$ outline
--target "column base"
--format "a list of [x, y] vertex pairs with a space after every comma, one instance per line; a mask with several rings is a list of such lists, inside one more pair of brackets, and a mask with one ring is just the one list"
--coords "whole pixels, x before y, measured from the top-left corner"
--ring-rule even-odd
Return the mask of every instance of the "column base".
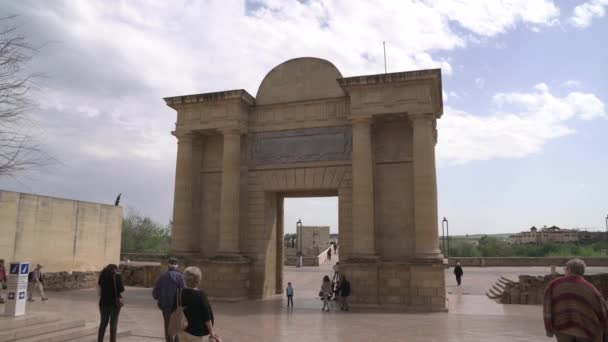
[[209, 297], [216, 300], [229, 301], [238, 301], [245, 300], [250, 298], [251, 268], [251, 260], [244, 256], [239, 254], [226, 255], [219, 255], [210, 259], [205, 259], [191, 260], [186, 266], [198, 266], [202, 272], [202, 279], [200, 287], [206, 292]]
[[407, 259], [396, 261], [390, 261], [382, 260], [377, 257], [354, 257], [340, 263], [340, 272], [350, 281], [353, 294], [350, 300], [354, 307], [383, 310], [393, 310], [407, 312], [447, 312], [447, 295], [445, 286], [444, 263], [442, 258]]

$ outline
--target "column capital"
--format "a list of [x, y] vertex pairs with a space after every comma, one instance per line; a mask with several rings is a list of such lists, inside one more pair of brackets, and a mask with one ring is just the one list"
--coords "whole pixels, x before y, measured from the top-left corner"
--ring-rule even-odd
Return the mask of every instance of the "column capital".
[[425, 125], [432, 124], [436, 119], [434, 114], [430, 113], [411, 113], [413, 114], [408, 114], [408, 118], [413, 125]]
[[350, 123], [354, 126], [355, 125], [371, 125], [373, 122], [373, 118], [371, 117], [353, 117], [349, 119]]
[[222, 134], [222, 135], [226, 136], [241, 135], [245, 133], [243, 129], [240, 127], [234, 127], [230, 126], [232, 127], [227, 127], [219, 128], [219, 130]]
[[171, 133], [178, 139], [178, 144], [181, 143], [187, 143], [192, 142], [196, 134], [194, 132], [190, 131], [175, 131]]

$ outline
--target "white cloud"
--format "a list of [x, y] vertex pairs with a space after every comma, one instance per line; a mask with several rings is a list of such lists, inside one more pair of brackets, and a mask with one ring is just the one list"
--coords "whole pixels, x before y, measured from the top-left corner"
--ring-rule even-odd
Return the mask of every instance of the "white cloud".
[[487, 160], [501, 158], [520, 158], [540, 151], [545, 144], [552, 140], [575, 132], [567, 123], [574, 119], [590, 120], [607, 116], [604, 103], [593, 94], [577, 92], [572, 92], [563, 97], [553, 96], [545, 83], [534, 85], [534, 91], [527, 93], [498, 93], [493, 96], [492, 114], [487, 116], [475, 115], [447, 106], [444, 110], [445, 114], [439, 121], [440, 137], [438, 147], [438, 156], [441, 161], [460, 164], [478, 160]]
[[461, 98], [462, 100], [462, 96], [457, 93], [458, 92], [453, 91], [449, 91], [448, 95], [452, 98], [460, 100]]
[[562, 83], [562, 85], [566, 87], [568, 87], [577, 88], [581, 86], [581, 83], [579, 81], [573, 80], [568, 80]]
[[600, 18], [604, 17], [608, 4], [608, 0], [591, 0], [575, 7], [572, 15], [569, 20], [570, 24], [578, 28], [582, 29], [590, 26], [592, 21], [595, 17]]
[[[35, 178], [37, 189], [47, 189], [49, 194], [95, 200], [95, 195], [84, 196], [85, 188], [90, 194], [103, 193], [114, 180], [113, 170], [120, 170], [122, 192], [141, 197], [137, 207], [159, 216], [164, 223], [170, 214], [176, 144], [169, 132], [174, 128], [175, 112], [164, 104], [161, 97], [239, 88], [244, 88], [254, 95], [263, 77], [271, 68], [288, 59], [303, 56], [314, 56], [330, 60], [347, 76], [383, 72], [382, 41], [387, 41], [387, 59], [389, 72], [441, 67], [445, 76], [453, 73], [449, 58], [437, 57], [438, 53], [466, 47], [468, 35], [483, 35], [484, 39], [510, 30], [520, 23], [528, 25], [550, 25], [557, 15], [557, 11], [549, 0], [499, 2], [445, 1], [384, 0], [356, 1], [341, 0], [331, 1], [263, 0], [247, 2], [234, 0], [184, 1], [139, 1], [57, 1], [40, 3], [32, 1], [0, 1], [0, 13], [19, 14], [24, 23], [21, 27], [34, 44], [47, 43], [33, 61], [32, 68], [47, 74], [37, 99], [42, 107], [37, 115], [48, 137], [47, 146], [67, 166], [53, 174]], [[459, 22], [464, 29], [453, 30], [453, 21]], [[450, 101], [460, 98], [449, 92]], [[456, 72], [464, 70], [461, 64]]]
[[549, 26], [557, 23], [560, 11], [558, 7], [550, 0], [516, 0], [494, 1], [462, 0], [455, 1], [435, 0], [426, 0], [430, 5], [444, 15], [457, 22], [465, 28], [479, 35], [486, 36], [493, 36], [504, 32], [516, 26], [518, 22], [533, 25], [536, 27], [542, 25]]
[[475, 84], [479, 89], [483, 89], [485, 85], [485, 81], [484, 78], [475, 78]]

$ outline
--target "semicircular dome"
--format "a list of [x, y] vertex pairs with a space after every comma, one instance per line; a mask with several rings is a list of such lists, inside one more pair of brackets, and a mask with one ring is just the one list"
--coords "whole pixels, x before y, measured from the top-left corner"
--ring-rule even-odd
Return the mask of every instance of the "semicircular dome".
[[333, 64], [326, 60], [317, 58], [306, 57], [289, 60], [273, 68], [265, 77], [261, 83], [256, 96], [256, 104], [261, 105], [328, 98], [344, 96], [344, 92], [336, 80], [342, 77], [341, 73]]

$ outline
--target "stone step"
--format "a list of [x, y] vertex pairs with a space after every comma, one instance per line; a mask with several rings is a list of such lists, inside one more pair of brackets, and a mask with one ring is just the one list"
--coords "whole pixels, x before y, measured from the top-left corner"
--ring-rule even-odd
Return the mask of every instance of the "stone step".
[[[70, 342], [96, 342], [97, 340], [97, 330], [95, 330], [94, 334], [81, 337], [74, 339], [68, 341]], [[119, 328], [117, 332], [117, 340], [122, 341], [120, 342], [126, 341], [130, 341], [129, 338], [131, 334], [129, 330]], [[109, 325], [108, 328], [104, 337], [104, 341], [110, 341], [109, 332]], [[160, 339], [164, 341], [164, 338]]]
[[97, 333], [98, 325], [94, 324], [86, 324], [86, 325], [54, 332], [42, 335], [29, 337], [27, 338], [15, 340], [14, 342], [58, 342], [69, 341], [87, 336], [93, 336]]
[[59, 321], [61, 319], [59, 317], [55, 317], [39, 315], [27, 315], [29, 316], [9, 317], [0, 317], [0, 332], [17, 328], [28, 327], [39, 324], [55, 322]]
[[25, 327], [20, 327], [7, 330], [2, 330], [0, 333], [0, 342], [5, 342], [14, 341], [35, 336], [42, 336], [42, 335], [59, 331], [85, 326], [85, 320], [65, 321], [60, 320], [55, 322], [37, 324]]

